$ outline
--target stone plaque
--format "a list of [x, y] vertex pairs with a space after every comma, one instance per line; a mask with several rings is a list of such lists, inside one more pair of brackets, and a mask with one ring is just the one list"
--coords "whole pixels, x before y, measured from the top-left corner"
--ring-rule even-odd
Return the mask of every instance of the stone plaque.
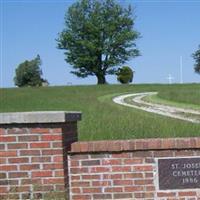
[[159, 190], [163, 190], [184, 189], [191, 189], [200, 188], [200, 157], [192, 157], [190, 158], [176, 158], [162, 159], [158, 159], [158, 172]]

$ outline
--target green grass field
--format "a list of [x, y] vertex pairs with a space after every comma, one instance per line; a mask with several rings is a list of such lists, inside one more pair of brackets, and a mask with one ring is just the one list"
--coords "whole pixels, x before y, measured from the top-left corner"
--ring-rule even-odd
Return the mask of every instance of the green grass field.
[[200, 104], [200, 84], [170, 85], [149, 84], [143, 85], [117, 85], [83, 86], [48, 87], [38, 88], [22, 88], [0, 89], [0, 112], [39, 111], [57, 110], [74, 111], [81, 111], [83, 114], [82, 120], [79, 124], [79, 140], [93, 140], [116, 139], [148, 138], [153, 137], [177, 137], [200, 136], [200, 125], [191, 123], [162, 116], [118, 105], [112, 102], [112, 98], [120, 94], [129, 93], [144, 92], [159, 91], [158, 98], [164, 101], [169, 101], [175, 104], [181, 104], [193, 106], [199, 108]]

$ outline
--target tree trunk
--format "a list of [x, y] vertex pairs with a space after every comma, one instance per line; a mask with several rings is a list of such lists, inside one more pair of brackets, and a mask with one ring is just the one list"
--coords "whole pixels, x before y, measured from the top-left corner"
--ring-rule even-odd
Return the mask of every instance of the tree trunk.
[[96, 75], [97, 79], [97, 84], [106, 84], [106, 79], [104, 74], [98, 74]]

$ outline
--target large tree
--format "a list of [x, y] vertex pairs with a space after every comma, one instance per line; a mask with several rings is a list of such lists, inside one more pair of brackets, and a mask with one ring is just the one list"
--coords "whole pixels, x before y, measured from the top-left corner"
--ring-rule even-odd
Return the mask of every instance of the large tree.
[[192, 55], [195, 61], [195, 63], [194, 68], [195, 72], [200, 74], [200, 44], [199, 47], [197, 51], [193, 54]]
[[16, 69], [16, 74], [14, 78], [15, 85], [19, 87], [34, 86], [41, 86], [44, 81], [41, 76], [42, 76], [42, 72], [40, 68], [41, 62], [40, 56], [38, 54], [37, 57], [32, 60], [29, 61], [27, 60], [20, 64], [18, 66]]
[[128, 59], [139, 55], [139, 51], [136, 47], [135, 40], [139, 37], [139, 33], [133, 29], [135, 18], [131, 6], [124, 8], [118, 4], [113, 0], [80, 0], [73, 4], [68, 10], [65, 17], [65, 29], [59, 34], [58, 43], [58, 48], [65, 50], [66, 61], [72, 65], [74, 69], [71, 73], [83, 78], [89, 76], [89, 75], [96, 76], [99, 84], [105, 84], [106, 80], [105, 76], [108, 74], [112, 75], [116, 73], [119, 65], [124, 64]]

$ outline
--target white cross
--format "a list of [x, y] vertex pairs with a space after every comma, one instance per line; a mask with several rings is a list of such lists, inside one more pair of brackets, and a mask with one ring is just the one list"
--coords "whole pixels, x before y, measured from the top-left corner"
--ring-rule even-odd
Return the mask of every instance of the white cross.
[[169, 84], [172, 84], [172, 80], [174, 79], [171, 75], [170, 73], [167, 78], [169, 82]]

